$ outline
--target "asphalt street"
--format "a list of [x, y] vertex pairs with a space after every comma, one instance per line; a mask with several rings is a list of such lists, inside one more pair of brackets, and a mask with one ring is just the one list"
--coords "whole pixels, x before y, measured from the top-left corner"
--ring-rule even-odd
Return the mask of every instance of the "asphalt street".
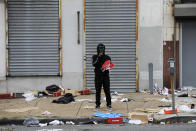
[[196, 129], [196, 124], [174, 124], [170, 125], [171, 124], [167, 125], [66, 125], [56, 126], [38, 127], [34, 127], [16, 126], [2, 126], [0, 127], [0, 131], [195, 131]]

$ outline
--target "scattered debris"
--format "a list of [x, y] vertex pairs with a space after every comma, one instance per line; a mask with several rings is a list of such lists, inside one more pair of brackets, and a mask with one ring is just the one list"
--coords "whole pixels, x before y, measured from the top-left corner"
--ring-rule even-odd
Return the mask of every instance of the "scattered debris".
[[169, 100], [165, 98], [164, 98], [159, 101], [164, 102], [172, 102], [172, 100]]
[[88, 121], [81, 121], [78, 123], [79, 125], [84, 124], [98, 124], [98, 122], [96, 121], [90, 120], [86, 120]]
[[58, 99], [57, 100], [53, 100], [52, 103], [66, 104], [70, 103], [71, 102], [75, 101], [73, 95], [70, 93], [68, 93]]
[[79, 91], [80, 95], [90, 95], [91, 93], [91, 89], [86, 89]]
[[29, 118], [28, 118], [24, 120], [23, 125], [28, 126], [28, 127], [31, 126], [39, 126], [39, 120], [33, 117]]
[[66, 94], [69, 93], [73, 95], [73, 96], [77, 96], [81, 94], [80, 93], [79, 94], [77, 90], [67, 89], [65, 91]]
[[[173, 113], [171, 109], [168, 110], [164, 109], [164, 114], [172, 114]], [[175, 111], [176, 115], [178, 113], [178, 109], [176, 107]]]
[[178, 97], [188, 97], [188, 93], [183, 93], [185, 94], [178, 95]]
[[165, 108], [161, 109], [158, 113], [159, 114], [163, 114], [161, 115], [165, 114], [164, 111], [165, 110], [170, 110], [172, 108]]
[[50, 94], [46, 91], [42, 91], [44, 92], [38, 92], [38, 97], [41, 97], [52, 96], [52, 94]]
[[119, 101], [124, 102], [135, 101], [134, 99], [128, 98], [124, 98]]
[[28, 102], [33, 100], [36, 99], [36, 98], [33, 93], [26, 93], [22, 95], [24, 96], [26, 101]]
[[106, 119], [106, 123], [109, 124], [122, 124], [123, 122], [123, 118], [121, 117], [117, 117], [115, 118], [110, 118]]
[[0, 99], [5, 99], [16, 98], [16, 93], [1, 93], [0, 95]]
[[141, 124], [147, 124], [148, 122], [148, 114], [146, 113], [136, 112], [132, 112], [128, 114], [128, 118], [131, 120], [139, 120], [143, 123]]
[[196, 120], [192, 120], [192, 123], [196, 123]]
[[59, 91], [61, 88], [59, 86], [55, 85], [51, 85], [46, 87], [46, 91], [48, 91], [48, 93], [53, 94], [55, 92]]
[[195, 105], [193, 104], [191, 104], [191, 109], [194, 109], [195, 107]]
[[44, 113], [40, 113], [43, 115], [52, 115], [52, 113], [47, 111], [42, 112]]
[[118, 92], [116, 91], [115, 91], [110, 94], [113, 95], [119, 96]]
[[72, 121], [66, 121], [66, 124], [70, 125], [74, 125], [76, 124]]
[[97, 117], [106, 118], [112, 118], [121, 117], [124, 115], [120, 113], [109, 113], [99, 112], [95, 112], [97, 113], [93, 113], [93, 116]]
[[59, 91], [55, 92], [53, 92], [53, 97], [58, 97], [64, 94], [63, 92]]
[[42, 127], [48, 126], [47, 125], [47, 123], [42, 123], [44, 124], [40, 123], [39, 122], [39, 126]]
[[191, 97], [196, 98], [196, 95], [191, 95]]
[[193, 110], [194, 109], [190, 109], [187, 105], [181, 105], [177, 106], [177, 107], [180, 113], [181, 112], [192, 112]]
[[142, 124], [142, 121], [140, 120], [129, 120], [129, 122], [127, 123], [132, 124], [138, 125]]
[[189, 86], [185, 86], [181, 89], [184, 91], [191, 91], [194, 87]]
[[165, 86], [162, 91], [162, 95], [163, 95], [167, 96], [168, 94], [168, 90]]
[[64, 125], [64, 122], [63, 121], [55, 120], [50, 122], [49, 121], [49, 125]]
[[165, 122], [160, 122], [161, 125], [165, 125]]
[[159, 88], [157, 83], [155, 83], [153, 87], [153, 93], [156, 94], [161, 94], [162, 90]]

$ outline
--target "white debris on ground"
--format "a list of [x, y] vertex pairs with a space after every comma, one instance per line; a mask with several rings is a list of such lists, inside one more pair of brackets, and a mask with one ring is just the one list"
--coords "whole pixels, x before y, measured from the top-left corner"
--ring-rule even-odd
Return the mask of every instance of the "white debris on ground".
[[49, 125], [64, 125], [64, 122], [63, 121], [55, 120], [50, 122], [49, 121]]
[[168, 90], [165, 86], [162, 91], [162, 95], [166, 95], [165, 96], [169, 95]]
[[44, 115], [52, 115], [52, 113], [48, 111], [44, 111], [44, 112], [40, 114]]
[[172, 102], [172, 100], [169, 100], [165, 98], [164, 98], [159, 101], [164, 102]]
[[74, 125], [76, 124], [72, 121], [66, 121], [66, 124], [70, 125]]
[[37, 98], [36, 97], [35, 98], [33, 93], [26, 93], [22, 95], [24, 96], [26, 101], [28, 102], [33, 100]]
[[40, 128], [41, 127], [43, 127], [47, 126], [47, 123], [39, 123]]
[[192, 109], [186, 105], [180, 105], [176, 106], [178, 110], [178, 111], [182, 113], [183, 112], [189, 113], [190, 112], [196, 112], [196, 109]]
[[143, 123], [142, 122], [141, 120], [129, 120], [128, 123], [131, 124], [139, 125]]

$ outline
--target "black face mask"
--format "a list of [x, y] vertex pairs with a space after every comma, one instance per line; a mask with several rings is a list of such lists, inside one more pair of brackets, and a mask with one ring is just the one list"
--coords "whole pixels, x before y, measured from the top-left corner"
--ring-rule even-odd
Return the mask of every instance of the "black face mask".
[[105, 51], [105, 50], [104, 46], [99, 46], [98, 49], [98, 53], [104, 53]]

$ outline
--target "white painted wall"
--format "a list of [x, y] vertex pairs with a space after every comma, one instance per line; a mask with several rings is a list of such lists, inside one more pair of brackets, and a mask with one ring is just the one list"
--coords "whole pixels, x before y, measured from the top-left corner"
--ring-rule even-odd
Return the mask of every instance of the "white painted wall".
[[[83, 85], [83, 64], [82, 50], [84, 45], [82, 40], [83, 18], [83, 1], [81, 0], [62, 0], [62, 35], [63, 55], [63, 82], [64, 88], [81, 89], [82, 89]], [[81, 42], [79, 45], [77, 42], [77, 11], [80, 11], [81, 18], [81, 22], [80, 24], [81, 30], [80, 34], [81, 34], [80, 38]]]
[[5, 36], [5, 5], [3, 0], [0, 0], [0, 80], [5, 80], [6, 76], [5, 78], [6, 74], [6, 51]]
[[[164, 0], [163, 3], [163, 37], [164, 41], [173, 41], [172, 35], [174, 34], [174, 23], [173, 10], [172, 3], [173, 5], [173, 0]], [[179, 40], [179, 24], [177, 24], [177, 35], [176, 40]]]
[[140, 22], [140, 26], [143, 27], [155, 27], [159, 26], [158, 27], [162, 26], [163, 20], [162, 21], [163, 16], [162, 18], [163, 14], [162, 16], [163, 10], [162, 12], [163, 8], [163, 5], [162, 0], [139, 0], [139, 8]]
[[163, 0], [139, 0], [139, 37], [138, 48], [139, 60], [138, 58], [139, 66], [139, 90], [148, 89], [149, 89], [148, 65], [149, 63], [153, 63], [153, 77], [154, 83], [157, 83], [160, 88], [163, 86], [163, 37], [162, 33], [163, 19]]

